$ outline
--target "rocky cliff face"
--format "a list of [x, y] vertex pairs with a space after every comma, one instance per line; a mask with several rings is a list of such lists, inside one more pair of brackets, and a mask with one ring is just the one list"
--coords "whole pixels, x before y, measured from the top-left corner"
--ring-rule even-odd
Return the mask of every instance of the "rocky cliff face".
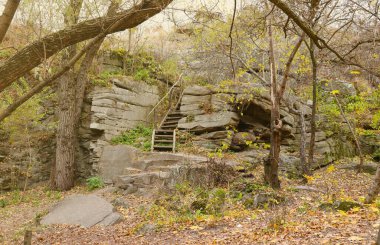
[[87, 97], [82, 120], [82, 125], [80, 130], [81, 144], [80, 160], [78, 168], [80, 177], [86, 177], [98, 171], [99, 167], [98, 162], [104, 147], [110, 144], [112, 138], [119, 135], [127, 130], [135, 127], [139, 124], [150, 122], [152, 118], [147, 116], [160, 99], [158, 86], [150, 85], [140, 81], [135, 81], [127, 77], [120, 77], [111, 79], [112, 86], [108, 87], [96, 87]]
[[[80, 146], [77, 161], [78, 177], [86, 178], [99, 170], [97, 164], [104, 147], [104, 146], [109, 145], [113, 137], [118, 135], [128, 129], [134, 128], [138, 124], [151, 122], [148, 114], [159, 99], [159, 90], [157, 86], [146, 84], [145, 82], [135, 81], [127, 77], [119, 77], [111, 80], [111, 86], [107, 87], [95, 87], [86, 97], [81, 120], [82, 124], [79, 130], [80, 139]], [[0, 146], [0, 190], [9, 190], [13, 188], [23, 188], [27, 176], [27, 186], [34, 183], [49, 180], [51, 166], [53, 166], [55, 153], [55, 140], [54, 127], [48, 127], [49, 122], [54, 120], [54, 102], [48, 101], [47, 107], [49, 112], [44, 120], [38, 128], [33, 128], [29, 135], [22, 137], [28, 137], [29, 141], [22, 138], [18, 138], [10, 145], [8, 136], [0, 134], [1, 141]]]
[[[194, 144], [213, 149], [219, 147], [224, 143], [230, 145], [230, 149], [236, 150], [240, 150], [244, 149], [242, 142], [247, 141], [254, 143], [269, 143], [270, 137], [270, 115], [271, 105], [269, 92], [266, 88], [257, 84], [249, 83], [244, 83], [237, 85], [231, 85], [227, 87], [208, 88], [199, 86], [193, 86], [185, 89], [181, 104], [180, 110], [186, 117], [180, 120], [178, 127], [179, 129], [192, 131], [197, 135], [194, 140]], [[286, 95], [281, 107], [281, 118], [283, 122], [282, 133], [282, 151], [283, 153], [281, 165], [283, 169], [294, 169], [299, 162], [298, 158], [300, 141], [300, 117], [297, 111], [302, 110], [304, 115], [307, 132], [307, 141], [308, 143], [310, 134], [309, 130], [310, 126], [311, 110], [310, 106], [294, 96], [290, 95]], [[340, 157], [354, 154], [354, 148], [350, 142], [342, 136], [325, 133], [321, 128], [316, 133], [316, 142], [315, 146], [316, 162], [314, 167], [322, 166]], [[254, 159], [248, 153], [247, 161], [251, 162], [254, 161], [258, 162], [262, 160], [258, 158]]]

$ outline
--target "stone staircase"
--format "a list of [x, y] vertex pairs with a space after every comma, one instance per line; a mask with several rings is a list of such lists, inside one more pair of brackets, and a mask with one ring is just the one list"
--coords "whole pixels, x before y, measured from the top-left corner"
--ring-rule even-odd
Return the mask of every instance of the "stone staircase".
[[177, 103], [174, 108], [170, 109], [158, 128], [153, 131], [152, 140], [152, 144], [151, 151], [171, 151], [175, 154], [176, 140], [176, 133], [179, 120], [184, 117], [183, 116], [180, 111], [180, 106], [182, 95], [181, 95]]

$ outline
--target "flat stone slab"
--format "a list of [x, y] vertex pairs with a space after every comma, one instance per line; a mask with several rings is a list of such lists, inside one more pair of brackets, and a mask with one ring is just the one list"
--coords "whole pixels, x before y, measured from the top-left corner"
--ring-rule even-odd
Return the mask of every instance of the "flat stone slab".
[[62, 201], [57, 204], [47, 215], [42, 218], [41, 224], [45, 225], [60, 224], [79, 225], [85, 227], [91, 227], [97, 224], [103, 225], [107, 226], [115, 223], [121, 219], [121, 215], [113, 211], [113, 205], [104, 199], [98, 196], [90, 194], [91, 195], [72, 195], [66, 198]]

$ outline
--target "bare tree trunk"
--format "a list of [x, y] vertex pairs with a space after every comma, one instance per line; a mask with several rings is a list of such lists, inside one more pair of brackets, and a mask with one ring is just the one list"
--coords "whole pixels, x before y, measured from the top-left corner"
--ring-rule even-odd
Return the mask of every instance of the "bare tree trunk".
[[312, 107], [312, 111], [310, 125], [311, 123], [310, 141], [309, 145], [308, 164], [311, 167], [314, 161], [314, 151], [315, 141], [316, 123], [316, 119], [317, 99], [317, 63], [315, 57], [315, 51], [314, 44], [312, 40], [310, 40], [310, 51], [309, 49], [312, 66], [312, 86], [313, 84], [312, 97], [313, 102]]
[[20, 1], [21, 0], [8, 0], [5, 5], [3, 13], [0, 17], [0, 44], [1, 44], [7, 32], [12, 21], [16, 11], [19, 5]]
[[304, 113], [301, 107], [299, 110], [300, 122], [301, 130], [300, 149], [300, 163], [302, 170], [302, 174], [305, 175], [310, 175], [311, 171], [310, 172], [310, 167], [311, 165], [307, 163], [306, 156], [306, 128], [304, 116]]
[[336, 94], [333, 93], [334, 98], [339, 108], [340, 112], [341, 115], [349, 128], [350, 131], [354, 139], [355, 144], [357, 149], [359, 153], [359, 164], [357, 168], [358, 168], [358, 172], [361, 172], [364, 163], [364, 159], [358, 137], [357, 136], [355, 130], [352, 126], [350, 122], [346, 116], [344, 112], [341, 104]]
[[[55, 173], [52, 174], [55, 176], [55, 183], [51, 184], [60, 190], [69, 190], [74, 186], [75, 172], [76, 137], [76, 80], [74, 71], [69, 71], [63, 75], [60, 79], [57, 92], [58, 98], [58, 124], [56, 136], [56, 144]], [[71, 0], [64, 16], [66, 27], [75, 24], [78, 20], [83, 1], [81, 0]], [[63, 57], [63, 63], [67, 63], [68, 60], [76, 56], [77, 49], [76, 45], [72, 45], [67, 49], [67, 53]]]
[[280, 89], [277, 86], [277, 80], [276, 76], [277, 72], [275, 64], [275, 59], [274, 50], [272, 28], [272, 24], [270, 19], [269, 21], [268, 29], [269, 41], [269, 55], [271, 78], [271, 100], [272, 104], [271, 113], [271, 140], [270, 138], [271, 145], [270, 152], [268, 157], [264, 163], [264, 173], [266, 182], [270, 184], [272, 188], [280, 188], [280, 183], [278, 175], [278, 167], [280, 158], [281, 136], [282, 122], [280, 116], [280, 107], [281, 101], [285, 92], [286, 86], [290, 71], [292, 63], [303, 41], [304, 34], [301, 36], [295, 45], [289, 57], [285, 66], [285, 70], [283, 74], [283, 78]]
[[271, 101], [272, 105], [271, 112], [271, 133], [270, 144], [271, 142], [270, 152], [268, 157], [264, 163], [264, 170], [265, 178], [266, 182], [270, 184], [272, 188], [276, 189], [280, 188], [280, 183], [278, 175], [278, 167], [280, 152], [281, 134], [282, 122], [280, 119], [280, 100], [277, 91], [276, 71], [273, 42], [272, 29], [272, 24], [270, 19], [268, 27], [269, 41], [269, 55], [271, 75]]
[[[65, 74], [59, 84], [58, 95], [59, 93], [59, 108], [58, 112], [59, 118], [59, 124], [57, 132], [56, 169], [55, 167], [56, 185], [57, 189], [65, 190], [70, 189], [74, 184], [76, 156], [77, 149], [79, 149], [79, 143], [77, 135], [84, 97], [85, 87], [88, 80], [87, 74], [92, 62], [104, 39], [101, 39], [88, 50], [85, 57], [82, 62], [78, 73], [70, 72]], [[80, 8], [82, 4], [82, 0], [71, 0], [71, 9], [77, 10], [79, 11], [68, 11], [74, 13], [74, 16], [67, 18], [67, 24], [72, 24], [72, 22], [76, 22], [78, 17]], [[117, 1], [112, 1], [108, 11], [108, 15], [115, 13], [118, 7]], [[69, 51], [70, 52], [69, 56], [71, 57], [75, 55], [76, 47], [72, 46]]]
[[366, 197], [365, 199], [365, 203], [368, 204], [372, 203], [376, 198], [380, 191], [380, 167], [378, 167], [376, 173], [373, 185]]
[[58, 91], [58, 98], [59, 102], [58, 109], [58, 118], [59, 122], [57, 130], [56, 160], [56, 177], [55, 184], [58, 190], [68, 190], [74, 186], [75, 152], [76, 147], [74, 143], [76, 138], [75, 121], [75, 100], [76, 102], [75, 93], [75, 81], [73, 72], [66, 73], [60, 80]]
[[376, 242], [376, 245], [380, 245], [380, 227], [378, 233], [378, 234]]

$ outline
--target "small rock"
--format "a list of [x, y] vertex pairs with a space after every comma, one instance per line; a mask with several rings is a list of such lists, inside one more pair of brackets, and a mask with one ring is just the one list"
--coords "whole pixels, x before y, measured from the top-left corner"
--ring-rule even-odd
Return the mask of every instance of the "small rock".
[[318, 192], [325, 193], [325, 192], [316, 188], [308, 186], [295, 186], [297, 187], [293, 187], [297, 190], [303, 190], [307, 191]]
[[131, 184], [126, 187], [124, 192], [122, 193], [125, 195], [133, 194], [134, 193], [138, 191], [138, 187], [134, 185]]
[[361, 207], [363, 206], [359, 203], [350, 201], [335, 201], [334, 204], [335, 209], [337, 210], [341, 210], [346, 212], [356, 207]]
[[325, 211], [341, 210], [346, 212], [356, 207], [362, 207], [362, 204], [356, 202], [348, 201], [336, 201], [333, 203], [323, 203], [318, 207], [321, 209]]
[[118, 188], [126, 190], [134, 183], [134, 179], [132, 177], [126, 176], [119, 176], [115, 178], [113, 182], [114, 182], [114, 185]]
[[[369, 162], [364, 164], [363, 164], [362, 168], [362, 172], [367, 173], [373, 175], [375, 175], [377, 168], [379, 164], [377, 164], [374, 162]], [[346, 169], [353, 170], [357, 171], [359, 166], [355, 163], [351, 163], [353, 164], [345, 164], [337, 165], [337, 168], [342, 169]]]
[[156, 228], [156, 225], [154, 224], [149, 224], [149, 223], [144, 225], [139, 229], [138, 233], [139, 235], [152, 233], [155, 232]]
[[121, 197], [117, 198], [113, 201], [112, 202], [113, 205], [117, 207], [121, 207], [126, 209], [130, 207], [129, 206], [126, 200]]
[[283, 198], [278, 196], [274, 194], [262, 193], [259, 194], [255, 195], [253, 204], [253, 208], [257, 208], [264, 207], [266, 203], [267, 204], [271, 206], [277, 205], [278, 204], [283, 201]]
[[108, 193], [113, 193], [117, 191], [117, 188], [112, 186], [107, 186], [107, 187], [100, 189], [94, 192], [95, 195], [102, 195]]

